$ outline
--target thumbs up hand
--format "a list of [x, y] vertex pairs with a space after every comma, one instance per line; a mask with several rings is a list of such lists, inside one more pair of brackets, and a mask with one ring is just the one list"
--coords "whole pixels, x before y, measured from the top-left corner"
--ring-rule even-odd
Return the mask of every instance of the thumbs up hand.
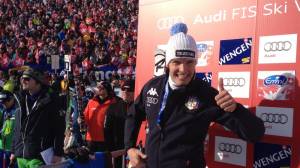
[[219, 85], [218, 83], [219, 89], [219, 94], [215, 96], [215, 99], [218, 106], [222, 108], [225, 112], [232, 112], [236, 109], [237, 105], [236, 101], [234, 99], [229, 93], [228, 91], [224, 89], [223, 78], [220, 78], [219, 81]]

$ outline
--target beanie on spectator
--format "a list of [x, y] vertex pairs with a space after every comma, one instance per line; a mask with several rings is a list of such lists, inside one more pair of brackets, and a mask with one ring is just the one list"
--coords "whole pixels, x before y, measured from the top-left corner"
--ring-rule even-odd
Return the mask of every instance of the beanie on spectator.
[[127, 79], [127, 81], [126, 79], [121, 87], [122, 92], [123, 91], [134, 92], [135, 86], [135, 81], [131, 79]]
[[2, 90], [0, 93], [0, 103], [3, 103], [11, 99], [12, 97], [13, 99], [13, 94], [10, 92], [6, 90]]
[[32, 78], [37, 81], [37, 82], [41, 84], [45, 84], [45, 80], [44, 75], [43, 73], [37, 70], [30, 68], [26, 70], [23, 72], [23, 73], [22, 77], [26, 77], [24, 78], [28, 77]]

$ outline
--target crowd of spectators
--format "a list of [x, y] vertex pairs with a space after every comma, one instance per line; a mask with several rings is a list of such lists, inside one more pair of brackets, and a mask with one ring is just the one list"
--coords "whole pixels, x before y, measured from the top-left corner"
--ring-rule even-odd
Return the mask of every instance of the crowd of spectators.
[[[122, 93], [124, 101], [127, 106], [122, 109], [125, 113], [128, 105], [133, 102], [134, 81], [136, 57], [137, 39], [138, 0], [30, 0], [26, 1], [20, 0], [0, 0], [0, 89], [1, 93], [7, 91], [12, 94], [20, 91], [20, 81], [25, 80], [23, 72], [30, 67], [36, 69], [45, 73], [46, 77], [44, 82], [51, 86], [50, 90], [58, 93], [62, 104], [64, 104], [59, 106], [66, 112], [67, 130], [71, 130], [75, 132], [73, 128], [69, 123], [77, 123], [76, 118], [67, 118], [75, 114], [79, 117], [79, 113], [84, 109], [88, 100], [97, 97], [95, 88], [99, 87], [99, 77], [101, 69], [106, 67], [113, 70], [109, 76], [109, 81], [113, 90], [117, 93]], [[59, 56], [59, 69], [53, 70], [51, 66], [53, 56]], [[65, 55], [69, 55], [71, 64], [71, 72], [65, 72], [66, 66], [64, 60]], [[0, 108], [1, 114], [6, 114], [3, 104]], [[89, 92], [86, 88], [92, 88], [92, 96], [89, 97]], [[126, 85], [129, 80], [132, 84]], [[6, 149], [0, 143], [1, 148]], [[70, 136], [66, 136], [66, 140]]]
[[39, 66], [50, 72], [51, 68], [51, 55], [59, 55], [60, 61], [60, 68], [64, 69], [64, 55], [70, 55], [71, 59], [72, 72], [75, 74], [82, 70], [87, 76], [96, 69], [103, 66], [108, 65], [116, 67], [118, 75], [125, 76], [129, 76], [134, 74], [136, 56], [138, 0], [40, 0], [36, 1], [4, 0], [0, 0], [0, 70], [6, 71], [13, 68], [25, 65], [34, 66]]

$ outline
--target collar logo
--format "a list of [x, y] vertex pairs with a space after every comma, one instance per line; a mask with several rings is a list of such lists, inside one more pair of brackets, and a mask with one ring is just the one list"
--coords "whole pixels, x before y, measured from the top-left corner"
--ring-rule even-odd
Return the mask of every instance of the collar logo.
[[199, 108], [200, 106], [200, 102], [198, 98], [196, 97], [188, 97], [190, 98], [186, 101], [185, 106], [190, 110], [194, 110]]

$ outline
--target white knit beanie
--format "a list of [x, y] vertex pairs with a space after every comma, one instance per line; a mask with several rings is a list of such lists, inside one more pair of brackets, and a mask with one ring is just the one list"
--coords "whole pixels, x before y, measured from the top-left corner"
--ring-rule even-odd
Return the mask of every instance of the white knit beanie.
[[197, 48], [196, 43], [193, 37], [182, 32], [180, 32], [176, 34], [172, 36], [171, 36], [168, 42], [166, 52], [166, 64], [164, 65], [168, 66], [169, 62], [173, 59], [178, 58], [188, 58], [195, 59], [196, 61], [197, 52]]

